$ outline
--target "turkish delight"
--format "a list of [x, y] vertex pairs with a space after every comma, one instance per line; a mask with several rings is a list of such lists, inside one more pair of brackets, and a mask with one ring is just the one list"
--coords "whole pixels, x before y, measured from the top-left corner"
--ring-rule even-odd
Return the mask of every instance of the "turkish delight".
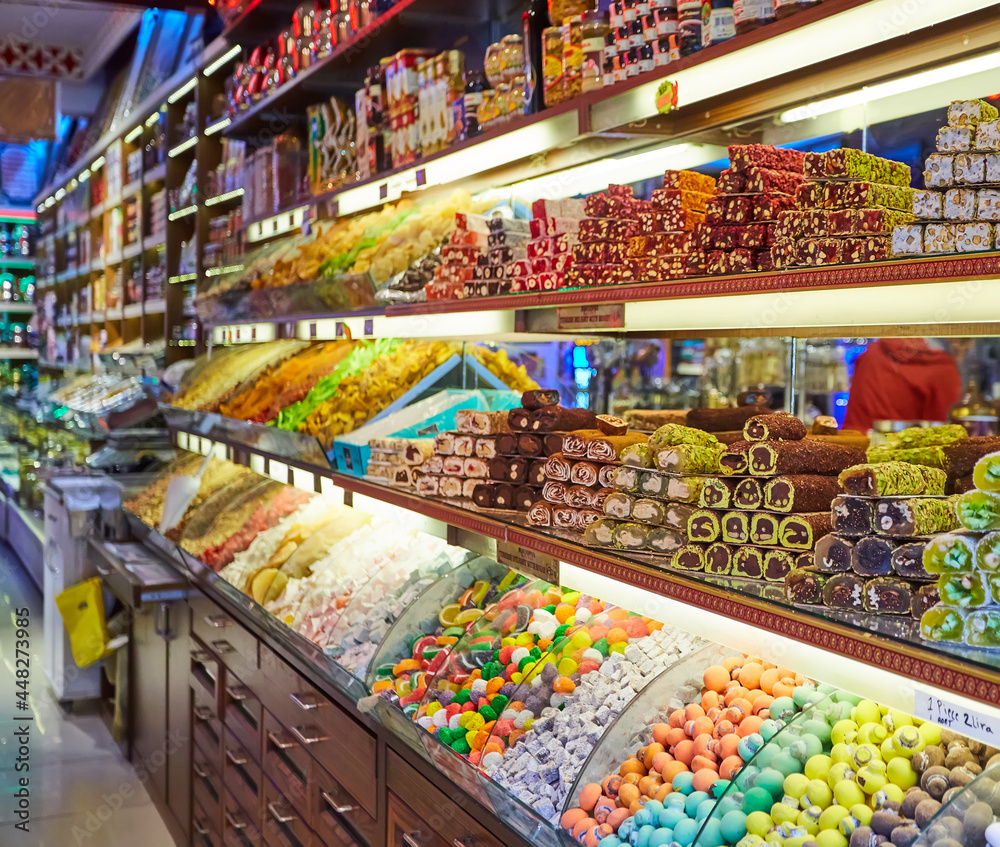
[[852, 553], [852, 570], [859, 575], [869, 577], [889, 575], [892, 571], [892, 555], [895, 549], [894, 545], [890, 540], [874, 536], [866, 536], [855, 541]]
[[849, 238], [843, 239], [840, 246], [839, 257], [841, 263], [850, 264], [879, 261], [887, 259], [891, 251], [891, 243], [888, 237], [871, 236], [866, 238]]
[[886, 499], [876, 502], [875, 513], [876, 531], [889, 536], [913, 537], [951, 531], [958, 527], [955, 504], [949, 499], [927, 498], [915, 498], [913, 499]]
[[868, 534], [874, 530], [874, 516], [873, 501], [864, 498], [847, 495], [839, 495], [832, 501], [831, 512], [834, 531], [842, 534], [857, 536]]
[[927, 156], [924, 173], [924, 179], [926, 188], [950, 187], [954, 181], [954, 157], [946, 154], [937, 153]]
[[980, 123], [975, 130], [975, 148], [978, 150], [1000, 150], [1000, 121], [994, 120]]
[[893, 254], [898, 256], [909, 255], [918, 255], [924, 252], [923, 237], [925, 227], [921, 224], [911, 224], [894, 228], [891, 245]]
[[965, 608], [973, 608], [985, 605], [992, 601], [992, 595], [988, 587], [986, 574], [979, 572], [941, 574], [937, 584], [941, 602], [947, 605]]
[[753, 544], [763, 546], [775, 546], [779, 544], [780, 516], [764, 512], [759, 512], [752, 515], [750, 521], [750, 540]]
[[915, 620], [919, 621], [925, 612], [934, 606], [939, 603], [940, 599], [936, 583], [922, 584], [918, 587], [914, 586], [911, 602], [910, 616]]
[[779, 532], [779, 539], [781, 546], [790, 549], [812, 550], [816, 541], [823, 536], [828, 534], [833, 530], [830, 512], [818, 512], [816, 513], [804, 513], [787, 516], [781, 522]]
[[732, 575], [750, 579], [762, 579], [764, 572], [762, 551], [754, 547], [748, 546], [742, 546], [737, 549], [733, 557]]
[[750, 516], [743, 512], [728, 512], [723, 515], [720, 523], [721, 527], [721, 535], [723, 542], [734, 544], [746, 544], [749, 540], [749, 530]]
[[709, 510], [697, 510], [689, 518], [687, 529], [687, 533], [690, 540], [705, 543], [715, 542], [720, 536], [721, 528], [719, 516], [716, 512]]
[[936, 577], [928, 573], [923, 563], [924, 551], [926, 546], [926, 542], [910, 542], [901, 544], [893, 551], [892, 560], [892, 567], [895, 574], [906, 579], [922, 581], [936, 580]]
[[762, 552], [763, 558], [763, 580], [770, 582], [784, 582], [785, 578], [792, 570], [794, 566], [793, 552], [782, 550], [767, 550]]
[[719, 471], [719, 451], [716, 447], [687, 444], [681, 444], [660, 449], [656, 452], [655, 461], [656, 467], [665, 471], [682, 474], [701, 473], [715, 473]]
[[985, 166], [984, 181], [987, 183], [996, 183], [1000, 182], [1000, 154], [996, 153], [985, 153]]
[[785, 578], [784, 583], [785, 595], [789, 602], [799, 605], [821, 605], [823, 601], [823, 591], [829, 577], [812, 568], [806, 567], [799, 567], [791, 571]]
[[976, 218], [985, 221], [996, 221], [1000, 220], [1000, 190], [994, 189], [982, 189], [978, 192], [976, 212]]
[[974, 100], [970, 101], [955, 101], [951, 103], [948, 113], [948, 124], [954, 126], [977, 126], [981, 123], [995, 120], [999, 117], [997, 108], [982, 100]]
[[732, 565], [733, 550], [731, 546], [720, 542], [711, 545], [706, 549], [704, 554], [705, 560], [705, 572], [709, 574], [718, 575], [726, 575], [730, 573]]
[[933, 495], [943, 495], [947, 478], [946, 474], [941, 470], [900, 462], [891, 462], [863, 464], [848, 468], [839, 475], [838, 480], [848, 495], [875, 497], [890, 496], [906, 496], [926, 494]]
[[750, 444], [748, 470], [752, 476], [765, 476], [791, 474], [801, 474], [836, 475], [846, 468], [864, 461], [864, 451], [856, 448], [820, 441], [805, 439], [801, 441], [773, 442], [759, 442]]
[[780, 412], [756, 416], [750, 419], [744, 424], [744, 440], [753, 442], [768, 441], [797, 441], [803, 439], [806, 434], [806, 427], [796, 416]]
[[939, 604], [926, 611], [920, 621], [920, 634], [923, 639], [936, 642], [961, 642], [964, 636], [966, 616], [970, 613], [966, 610]]
[[751, 167], [762, 167], [776, 170], [802, 173], [806, 156], [802, 152], [790, 149], [758, 144], [733, 145], [728, 148], [728, 152], [732, 168], [741, 171], [745, 171]]
[[702, 508], [727, 509], [732, 506], [732, 495], [738, 484], [735, 480], [715, 477], [706, 479], [700, 491], [699, 504]]
[[982, 490], [991, 492], [1000, 491], [1000, 452], [992, 452], [983, 456], [976, 462], [973, 472], [976, 487]]
[[964, 635], [965, 642], [970, 646], [995, 650], [1000, 647], [1000, 609], [985, 609], [970, 612], [965, 622]]
[[955, 224], [944, 224], [930, 223], [925, 226], [924, 235], [924, 248], [926, 253], [955, 253], [957, 230]]
[[793, 196], [797, 188], [803, 181], [802, 174], [785, 171], [773, 170], [763, 167], [751, 166], [746, 169], [746, 192], [751, 193], [781, 193]]
[[863, 609], [865, 580], [854, 573], [842, 573], [830, 577], [823, 588], [823, 601], [825, 605], [832, 608], [851, 609]]
[[851, 571], [853, 556], [854, 542], [849, 538], [832, 533], [824, 536], [816, 542], [813, 558], [813, 565], [819, 571], [825, 573], [837, 573]]
[[956, 251], [960, 253], [978, 252], [993, 249], [994, 243], [994, 226], [988, 223], [977, 222], [975, 223], [961, 223], [956, 225], [955, 240]]
[[914, 191], [908, 185], [885, 185], [863, 182], [831, 182], [822, 185], [822, 201], [817, 204], [799, 204], [802, 207], [822, 205], [826, 209], [849, 208], [885, 208], [908, 212], [913, 211], [914, 199]]
[[686, 543], [686, 535], [668, 527], [649, 527], [647, 533], [647, 548], [653, 552], [666, 554], [675, 552]]
[[837, 478], [830, 476], [821, 476], [809, 474], [800, 474], [779, 477], [769, 480], [764, 487], [764, 508], [773, 511], [785, 513], [822, 511], [829, 507], [833, 499], [839, 492], [839, 484]]
[[731, 507], [737, 509], [753, 510], [760, 507], [762, 500], [762, 492], [760, 482], [751, 476], [738, 483], [733, 493]]
[[978, 184], [983, 182], [985, 177], [985, 154], [971, 153], [961, 153], [956, 155], [953, 167], [955, 184]]
[[913, 203], [913, 214], [918, 218], [928, 220], [939, 220], [944, 217], [943, 208], [943, 194], [938, 191], [919, 190], [914, 192]]
[[619, 525], [614, 531], [613, 537], [615, 546], [623, 550], [629, 551], [644, 550], [647, 546], [648, 536], [650, 528], [638, 523], [626, 522]]
[[903, 615], [910, 615], [913, 596], [912, 587], [905, 581], [895, 577], [887, 576], [882, 576], [875, 579], [869, 580], [865, 586], [863, 607], [866, 612], [878, 614]]
[[973, 148], [973, 142], [978, 130], [968, 126], [946, 126], [939, 130], [937, 136], [937, 151], [944, 153], [953, 153], [969, 151]]
[[675, 568], [686, 571], [703, 571], [705, 566], [705, 555], [704, 548], [697, 544], [685, 544], [676, 551], [673, 558], [672, 563]]
[[974, 490], [963, 494], [958, 497], [955, 504], [958, 520], [962, 527], [973, 531], [980, 532], [1000, 530], [1000, 495], [994, 492]]
[[974, 219], [976, 214], [976, 191], [971, 189], [960, 189], [954, 188], [946, 191], [943, 206], [945, 219], [966, 221]]

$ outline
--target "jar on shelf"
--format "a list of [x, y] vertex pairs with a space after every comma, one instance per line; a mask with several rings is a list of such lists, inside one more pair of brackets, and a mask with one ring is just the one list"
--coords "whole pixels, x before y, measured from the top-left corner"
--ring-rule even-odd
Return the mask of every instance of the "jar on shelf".
[[703, 5], [702, 0], [678, 0], [678, 44], [681, 55], [686, 56], [699, 51], [703, 48], [704, 28]]
[[550, 22], [556, 24], [562, 21], [567, 17], [579, 15], [596, 10], [598, 4], [593, 0], [548, 0], [548, 13]]
[[501, 73], [500, 56], [502, 49], [502, 45], [498, 42], [490, 45], [487, 49], [484, 59], [484, 72], [487, 80], [491, 87], [495, 88], [501, 82]]
[[482, 131], [490, 129], [493, 125], [495, 118], [495, 110], [496, 90], [492, 89], [488, 89], [483, 92], [482, 102], [479, 105], [477, 112], [477, 119]]
[[563, 58], [563, 44], [561, 27], [553, 26], [545, 29], [542, 34], [543, 42], [543, 79], [544, 89], [543, 98], [546, 106], [552, 106], [564, 101]]
[[513, 118], [525, 115], [526, 97], [526, 79], [524, 75], [519, 75], [514, 78], [510, 85], [508, 113], [509, 117]]
[[736, 34], [734, 7], [734, 0], [712, 0], [712, 6], [709, 31], [709, 43], [713, 45], [718, 44], [733, 38]]
[[509, 119], [511, 106], [511, 89], [512, 87], [510, 83], [502, 82], [497, 88], [493, 103], [494, 119], [494, 123], [504, 123]]
[[775, 7], [774, 0], [735, 0], [734, 5], [735, 27], [737, 34], [744, 34], [757, 29], [775, 20]]
[[583, 49], [583, 15], [565, 18], [562, 25], [563, 43], [563, 61], [564, 87], [566, 99], [578, 96], [582, 91]]
[[353, 31], [357, 32], [371, 24], [374, 19], [374, 16], [372, 8], [373, 4], [372, 0], [351, 0], [349, 9]]
[[588, 12], [583, 15], [582, 36], [582, 91], [587, 92], [597, 90], [603, 87], [603, 70], [605, 38], [609, 30], [609, 19], [606, 12]]
[[524, 75], [525, 71], [524, 64], [523, 37], [517, 33], [502, 37], [501, 41], [500, 64], [500, 75], [501, 81], [510, 84], [516, 76]]
[[657, 38], [662, 38], [677, 33], [678, 29], [678, 14], [676, 4], [668, 7], [666, 6], [653, 9], [652, 14], [654, 18], [656, 27]]

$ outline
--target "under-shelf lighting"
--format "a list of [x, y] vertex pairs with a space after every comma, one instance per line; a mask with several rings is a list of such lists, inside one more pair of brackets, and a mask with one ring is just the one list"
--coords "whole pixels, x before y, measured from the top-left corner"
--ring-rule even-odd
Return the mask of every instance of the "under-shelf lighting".
[[44, 204], [46, 208], [49, 208], [54, 205], [56, 201], [55, 201], [54, 197], [50, 196], [50, 197], [46, 199], [45, 204]]
[[198, 136], [193, 136], [168, 151], [168, 157], [173, 158], [188, 150], [196, 144], [198, 140]]
[[222, 276], [227, 274], [240, 272], [244, 270], [244, 265], [241, 264], [208, 269], [204, 272], [206, 277]]
[[170, 221], [175, 221], [195, 213], [197, 209], [197, 205], [191, 205], [176, 211], [169, 214], [168, 219]]
[[242, 49], [241, 45], [236, 44], [222, 55], [207, 66], [203, 71], [204, 76], [210, 76], [227, 62], [240, 53]]
[[82, 170], [78, 177], [79, 182], [84, 182], [88, 181], [91, 175], [90, 168]]
[[63, 188], [58, 188], [54, 196], [56, 201], [61, 201], [66, 194], [66, 190]]
[[197, 83], [197, 77], [193, 77], [167, 97], [168, 103], [173, 104], [177, 102], [192, 90], [193, 90]]
[[204, 134], [208, 136], [214, 135], [231, 124], [231, 118], [226, 117], [206, 127]]
[[140, 124], [127, 134], [124, 139], [126, 143], [131, 143], [142, 134], [143, 130], [143, 126]]
[[78, 181], [75, 177], [68, 183], [68, 190], [72, 191], [78, 187]]
[[43, 202], [36, 206], [36, 212], [38, 213], [42, 213], [45, 208], [45, 203]]
[[244, 188], [238, 188], [231, 191], [209, 198], [205, 202], [206, 207], [218, 204], [234, 198], [241, 197], [244, 193]]
[[153, 113], [150, 117], [146, 119], [145, 124], [146, 129], [151, 127], [159, 121], [160, 112], [158, 111]]
[[92, 172], [95, 172], [99, 169], [104, 165], [106, 160], [103, 155], [93, 161], [90, 167]]
[[188, 273], [169, 277], [168, 283], [172, 284], [177, 283], [182, 283], [197, 280], [198, 276], [197, 273]]

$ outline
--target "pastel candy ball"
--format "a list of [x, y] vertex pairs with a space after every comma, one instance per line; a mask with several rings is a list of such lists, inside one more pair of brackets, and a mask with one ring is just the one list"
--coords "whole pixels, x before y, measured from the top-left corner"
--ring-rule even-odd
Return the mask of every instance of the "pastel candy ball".
[[733, 843], [739, 840], [743, 836], [746, 831], [746, 816], [742, 811], [734, 810], [725, 814], [722, 818], [720, 824], [720, 829], [722, 837], [728, 842]]
[[614, 834], [605, 837], [598, 843], [598, 847], [619, 847], [622, 843], [618, 836]]
[[787, 780], [780, 771], [772, 768], [764, 768], [753, 782], [753, 787], [763, 789], [768, 793], [769, 801], [768, 806], [774, 800], [779, 798], [783, 793], [787, 793], [784, 784]]
[[824, 781], [827, 780], [833, 763], [831, 757], [821, 754], [813, 756], [806, 761], [804, 771], [805, 775], [811, 780], [820, 779]]
[[658, 816], [658, 820], [660, 827], [672, 829], [685, 817], [684, 812], [682, 808], [668, 806], [661, 811]]
[[686, 771], [680, 773], [675, 776], [672, 783], [674, 791], [685, 795], [690, 794], [693, 789], [693, 783], [694, 775], [690, 772]]
[[720, 823], [718, 819], [713, 818], [706, 820], [697, 841], [698, 847], [723, 847], [725, 840], [722, 835]]
[[815, 841], [818, 847], [848, 847], [849, 843], [848, 839], [835, 829], [821, 830], [815, 837]]
[[682, 847], [689, 847], [693, 842], [700, 828], [700, 824], [692, 819], [685, 819], [678, 823], [673, 831], [674, 835], [674, 840]]
[[658, 828], [651, 836], [649, 840], [648, 847], [667, 847], [673, 839], [673, 830], [665, 828]]
[[774, 823], [768, 813], [761, 811], [754, 811], [747, 815], [745, 822], [748, 833], [762, 838], [767, 835]]
[[756, 812], [765, 813], [769, 811], [774, 802], [771, 793], [762, 787], [756, 786], [745, 793], [743, 806], [743, 810], [747, 813], [748, 817]]

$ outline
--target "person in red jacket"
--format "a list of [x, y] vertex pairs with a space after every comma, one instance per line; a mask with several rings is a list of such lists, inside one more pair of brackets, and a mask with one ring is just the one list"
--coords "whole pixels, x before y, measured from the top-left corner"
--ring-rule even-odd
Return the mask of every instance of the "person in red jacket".
[[961, 396], [962, 382], [957, 364], [947, 352], [931, 348], [922, 337], [897, 339], [880, 339], [871, 344], [856, 361], [843, 428], [868, 432], [876, 420], [913, 420], [946, 421], [949, 408]]

